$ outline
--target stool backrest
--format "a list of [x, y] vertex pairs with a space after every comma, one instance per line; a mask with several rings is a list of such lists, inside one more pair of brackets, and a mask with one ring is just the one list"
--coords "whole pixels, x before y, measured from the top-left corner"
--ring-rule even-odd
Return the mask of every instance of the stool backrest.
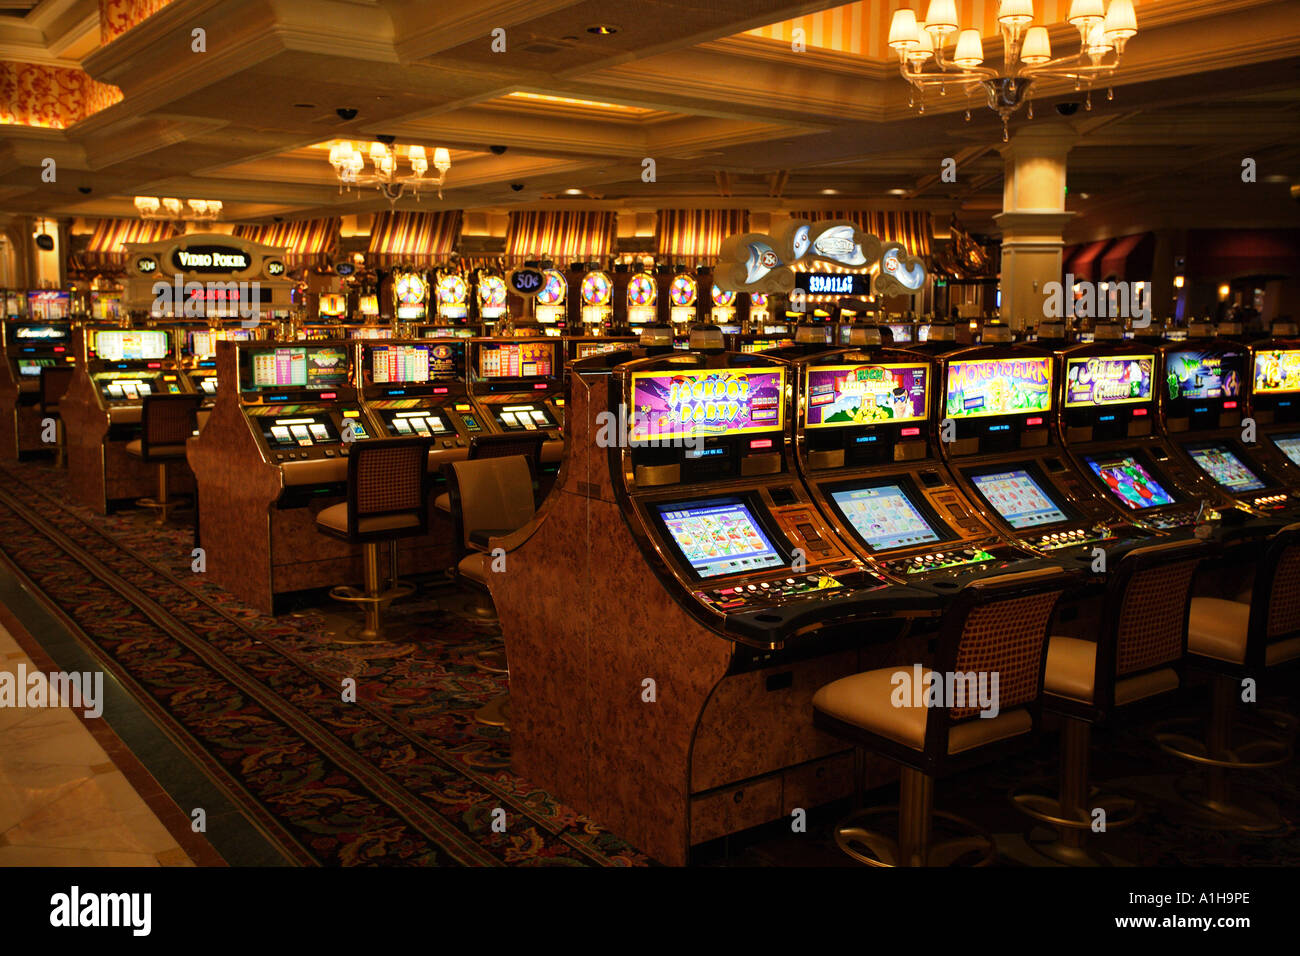
[[1123, 556], [1108, 582], [1103, 632], [1098, 642], [1094, 700], [1107, 705], [1112, 704], [1115, 679], [1181, 663], [1186, 653], [1193, 580], [1198, 567], [1211, 550], [1206, 543], [1197, 539], [1156, 543], [1136, 548]]
[[508, 532], [516, 530], [529, 522], [535, 514], [535, 508], [531, 469], [527, 460], [519, 455], [510, 457], [496, 457], [455, 462], [446, 467], [452, 512], [462, 546], [468, 548], [473, 533], [483, 530]]
[[[997, 674], [997, 705], [1001, 714], [1019, 706], [1028, 709], [1035, 729], [1039, 721], [1049, 623], [1060, 595], [1078, 577], [1054, 565], [988, 577], [965, 587], [944, 615], [934, 669], [942, 675], [990, 675]], [[947, 733], [954, 724], [981, 719], [979, 702], [962, 706], [931, 709], [927, 722], [926, 751], [946, 752]]]
[[1269, 645], [1300, 638], [1300, 523], [1287, 525], [1270, 539], [1257, 566], [1252, 594], [1245, 663], [1249, 669], [1264, 668]]
[[500, 457], [522, 456], [527, 459], [531, 474], [535, 479], [540, 465], [542, 449], [546, 436], [536, 432], [526, 432], [522, 434], [500, 434], [472, 436], [467, 457], [472, 460]]
[[184, 444], [192, 434], [196, 426], [196, 416], [202, 397], [196, 394], [153, 394], [144, 396], [142, 411], [142, 446], [147, 456], [150, 446]]
[[72, 365], [42, 367], [40, 372], [39, 391], [39, 399], [42, 412], [50, 412], [57, 411], [60, 401], [69, 388], [75, 369]]
[[[428, 524], [428, 456], [432, 441], [427, 438], [400, 438], [396, 439], [355, 441], [350, 444], [348, 467], [348, 517], [353, 539], [361, 540], [368, 536], [359, 533], [362, 519], [405, 514], [417, 516], [419, 531], [426, 531]], [[375, 537], [391, 537], [383, 532], [378, 532]]]

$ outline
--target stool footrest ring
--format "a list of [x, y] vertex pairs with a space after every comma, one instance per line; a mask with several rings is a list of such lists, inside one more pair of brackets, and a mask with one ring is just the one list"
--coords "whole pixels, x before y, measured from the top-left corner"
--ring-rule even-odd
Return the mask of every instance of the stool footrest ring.
[[[893, 867], [909, 864], [899, 862], [899, 847], [897, 839], [885, 832], [857, 825], [859, 821], [865, 822], [877, 817], [892, 819], [896, 830], [899, 806], [869, 808], [856, 811], [837, 824], [835, 835], [837, 845], [849, 856], [867, 865], [879, 867]], [[971, 821], [946, 811], [931, 811], [932, 825], [941, 821], [946, 822], [957, 835], [949, 839], [930, 842], [923, 866], [957, 865], [975, 855], [966, 865], [987, 866], [996, 859], [997, 851], [992, 835]]]

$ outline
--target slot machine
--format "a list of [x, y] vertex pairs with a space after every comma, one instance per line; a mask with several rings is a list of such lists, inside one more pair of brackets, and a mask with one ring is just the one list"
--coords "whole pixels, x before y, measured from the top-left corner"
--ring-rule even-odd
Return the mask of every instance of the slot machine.
[[403, 271], [394, 273], [392, 281], [392, 292], [394, 303], [396, 320], [400, 323], [412, 323], [419, 326], [426, 322], [427, 314], [427, 304], [429, 296], [429, 285], [425, 277], [415, 272]]
[[364, 325], [377, 325], [381, 321], [378, 295], [371, 293], [358, 296], [358, 311]]
[[[1025, 345], [985, 345], [961, 349], [938, 356], [942, 385], [939, 413], [939, 449], [962, 494], [977, 508], [980, 516], [1013, 544], [1067, 561], [1090, 562], [1097, 547], [1107, 552], [1149, 536], [1149, 530], [1121, 510], [1124, 506], [1092, 483], [1071, 460], [1070, 449], [1060, 447], [1055, 430], [1057, 363], [1050, 353]], [[1170, 518], [1196, 519], [1196, 508], [1170, 496], [1152, 475], [1135, 466], [1125, 479], [1129, 487], [1140, 482], [1151, 496], [1151, 509]], [[1127, 466], [1098, 451], [1099, 459], [1110, 472]]]
[[1248, 411], [1255, 428], [1256, 444], [1250, 447], [1272, 479], [1292, 491], [1300, 487], [1300, 342], [1292, 338], [1273, 338], [1252, 344], [1249, 349], [1248, 372], [1243, 372], [1242, 380], [1248, 391]]
[[760, 332], [765, 331], [765, 327], [771, 318], [769, 308], [769, 295], [762, 293], [749, 293], [750, 302], [749, 323], [751, 331], [756, 330]]
[[698, 279], [690, 273], [682, 272], [672, 277], [668, 287], [668, 294], [670, 306], [670, 320], [679, 334], [683, 334], [696, 320], [698, 293]]
[[584, 328], [588, 335], [597, 336], [610, 327], [613, 319], [613, 283], [609, 275], [602, 271], [587, 272], [582, 278], [579, 287], [581, 302], [581, 317]]
[[711, 286], [711, 318], [712, 322], [722, 328], [724, 333], [737, 333], [741, 330], [737, 324], [736, 313], [736, 305], [737, 293], [732, 291], [724, 291], [715, 284]]
[[27, 294], [27, 317], [34, 322], [67, 322], [71, 316], [71, 292], [64, 290], [29, 290]]
[[206, 412], [215, 401], [219, 383], [216, 365], [216, 355], [217, 343], [223, 341], [253, 341], [265, 337], [265, 328], [260, 327], [247, 329], [240, 327], [214, 328], [202, 330], [190, 330], [185, 333], [189, 346], [182, 353], [188, 355], [184, 371], [194, 390], [203, 395], [200, 416], [200, 428], [206, 420]]
[[838, 535], [862, 559], [893, 580], [953, 594], [970, 580], [1037, 557], [1028, 547], [1008, 543], [963, 493], [939, 454], [935, 411], [938, 376], [936, 359], [915, 352], [877, 347], [827, 353], [798, 361], [794, 445], [800, 472], [818, 509]]
[[535, 338], [469, 339], [468, 386], [471, 399], [482, 410], [485, 427], [495, 433], [541, 432], [545, 435], [542, 456], [543, 463], [559, 462], [563, 452], [562, 432], [564, 419], [564, 341], [557, 337]]
[[483, 334], [490, 335], [492, 327], [507, 316], [507, 289], [505, 281], [501, 276], [489, 274], [480, 274], [477, 289], [479, 316]]
[[4, 355], [3, 366], [0, 370], [0, 456], [11, 460], [20, 457], [24, 452], [49, 449], [50, 445], [42, 440], [43, 424], [39, 409], [41, 368], [76, 364], [76, 351], [72, 343], [72, 324], [67, 322], [34, 322], [21, 319], [0, 323], [0, 337]]
[[320, 324], [328, 326], [342, 325], [346, 321], [347, 313], [347, 296], [337, 293], [324, 293], [319, 296], [318, 313]]
[[435, 285], [435, 294], [437, 305], [436, 317], [439, 323], [448, 326], [463, 326], [468, 322], [469, 310], [469, 286], [464, 276], [458, 273], [448, 272], [439, 276]]
[[511, 766], [571, 805], [601, 819], [666, 865], [683, 865], [693, 845], [844, 796], [854, 788], [852, 750], [811, 727], [810, 696], [828, 680], [892, 661], [907, 615], [933, 615], [935, 595], [886, 582], [844, 547], [810, 501], [794, 470], [784, 415], [790, 365], [762, 356], [676, 351], [575, 374], [570, 459], [545, 507], [528, 527], [491, 543], [505, 547], [510, 573], [491, 576], [492, 597], [500, 612], [511, 671]]
[[566, 303], [568, 282], [562, 272], [554, 269], [545, 269], [543, 273], [543, 286], [534, 299], [534, 321], [542, 327], [542, 332], [548, 336], [560, 336], [567, 324], [567, 307]]
[[467, 343], [459, 338], [438, 341], [412, 340], [363, 345], [361, 350], [362, 398], [379, 430], [379, 436], [388, 438], [419, 437], [432, 439], [430, 454], [431, 471], [443, 462], [465, 458], [472, 435], [485, 433], [481, 412], [471, 404], [464, 382]]
[[918, 341], [911, 346], [911, 350], [933, 355], [938, 355], [964, 347], [958, 343], [956, 326], [949, 322], [935, 321], [921, 327], [918, 331]]
[[595, 355], [628, 350], [637, 347], [639, 340], [637, 336], [584, 336], [565, 338], [568, 362], [580, 361]]
[[1158, 427], [1175, 460], [1212, 487], [1214, 493], [1258, 515], [1292, 517], [1300, 504], [1291, 492], [1300, 482], [1291, 483], [1288, 463], [1277, 442], [1259, 434], [1259, 425], [1243, 428], [1252, 363], [1251, 348], [1234, 342], [1218, 339], [1165, 345], [1161, 351], [1163, 373]]
[[647, 272], [639, 272], [630, 277], [627, 288], [627, 312], [628, 324], [632, 326], [652, 326], [657, 324], [657, 288], [655, 277]]

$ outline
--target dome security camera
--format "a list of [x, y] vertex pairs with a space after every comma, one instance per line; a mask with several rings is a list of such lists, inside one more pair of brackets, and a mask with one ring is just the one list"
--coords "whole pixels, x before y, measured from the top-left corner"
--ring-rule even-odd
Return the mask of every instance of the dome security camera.
[[489, 148], [492, 153], [496, 155], [502, 155], [506, 152], [508, 147], [504, 145], [491, 145]]
[[1056, 105], [1056, 109], [1059, 114], [1066, 117], [1072, 116], [1078, 111], [1080, 103], [1075, 102], [1065, 102]]
[[355, 118], [358, 114], [358, 110], [354, 108], [337, 108], [336, 112], [339, 117], [345, 121], [349, 121]]
[[524, 189], [524, 183], [510, 183], [510, 188], [514, 191], [518, 192]]

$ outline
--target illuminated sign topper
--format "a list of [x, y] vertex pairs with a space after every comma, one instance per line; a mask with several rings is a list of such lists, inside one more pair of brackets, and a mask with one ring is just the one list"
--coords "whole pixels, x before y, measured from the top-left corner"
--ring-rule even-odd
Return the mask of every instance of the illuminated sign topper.
[[1154, 355], [1070, 357], [1067, 362], [1065, 390], [1065, 404], [1067, 408], [1142, 403], [1152, 400], [1152, 372], [1154, 364]]
[[243, 250], [234, 247], [210, 245], [204, 245], [178, 249], [172, 254], [172, 262], [178, 272], [187, 273], [191, 272], [208, 274], [219, 273], [230, 273], [248, 270], [251, 264], [250, 255]]
[[632, 378], [632, 438], [637, 440], [656, 439], [679, 435], [727, 435], [779, 430], [783, 423], [784, 395], [784, 369], [774, 368], [701, 369], [668, 373], [635, 373]]
[[946, 396], [946, 417], [954, 419], [1049, 412], [1051, 408], [1052, 361], [1049, 356], [1038, 357], [953, 361], [947, 371]]
[[1254, 392], [1259, 393], [1283, 393], [1300, 391], [1300, 350], [1269, 350], [1258, 352], [1255, 357], [1254, 372]]

